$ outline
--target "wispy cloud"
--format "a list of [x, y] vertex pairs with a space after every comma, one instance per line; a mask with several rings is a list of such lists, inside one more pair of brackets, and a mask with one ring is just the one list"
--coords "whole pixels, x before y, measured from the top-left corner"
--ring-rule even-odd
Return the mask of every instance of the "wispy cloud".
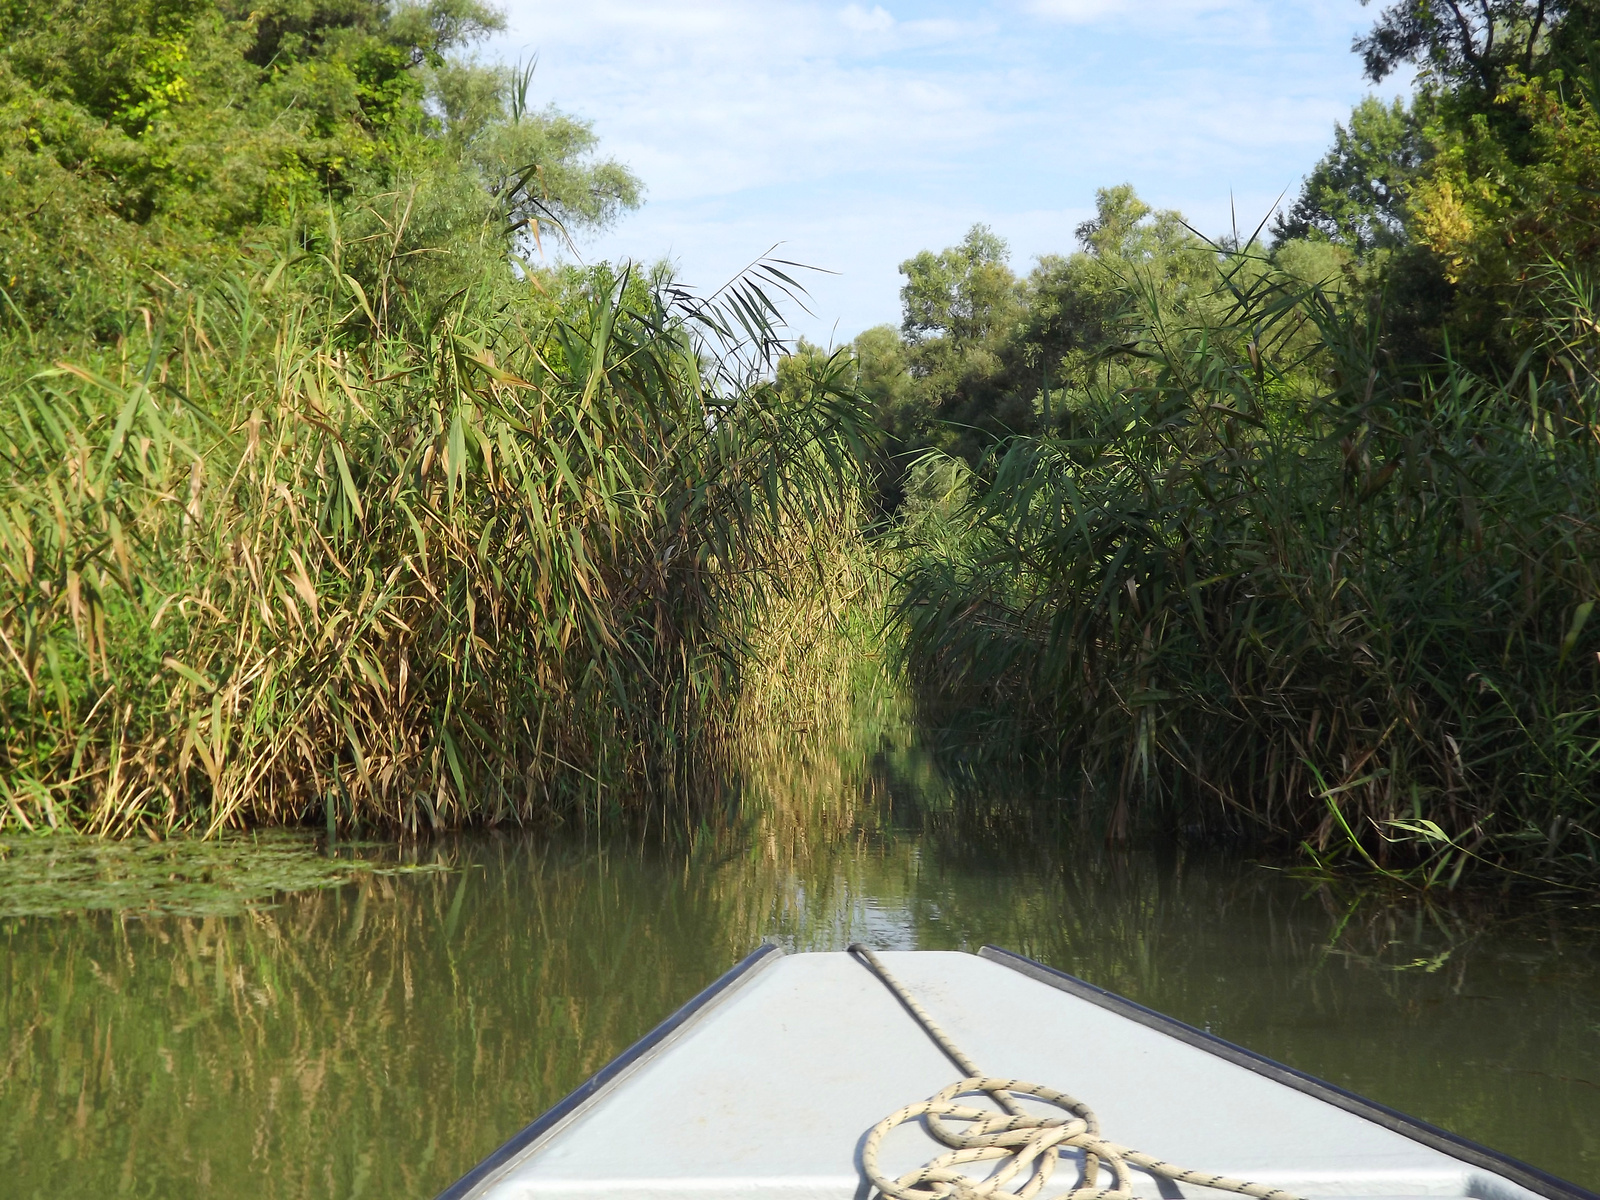
[[1084, 23], [1118, 16], [1131, 6], [1125, 0], [1034, 0], [1024, 6], [1025, 11], [1044, 18], [1075, 23]]
[[893, 16], [881, 6], [875, 6], [869, 11], [858, 4], [851, 4], [840, 10], [839, 17], [846, 28], [858, 33], [884, 33], [893, 29], [895, 24]]
[[1139, 28], [1149, 33], [1159, 28], [1158, 37], [1167, 38], [1193, 32], [1196, 27], [1206, 27], [1222, 32], [1242, 33], [1269, 26], [1280, 20], [1305, 28], [1308, 22], [1318, 26], [1327, 23], [1343, 29], [1349, 22], [1336, 6], [1266, 0], [1021, 0], [1018, 11], [1049, 22]]
[[[537, 24], [542, 85], [558, 103], [601, 119], [609, 149], [632, 162], [662, 201], [813, 180], [843, 170], [904, 170], [923, 160], [960, 152], [994, 132], [993, 81], [981, 71], [956, 74], [904, 68], [885, 58], [909, 42], [926, 47], [941, 34], [922, 26], [900, 27], [882, 7], [835, 10], [795, 3], [749, 4], [728, 2], [684, 5], [680, 24], [665, 19], [665, 11], [678, 7], [634, 0], [606, 0], [587, 9], [566, 8], [561, 17]], [[894, 47], [862, 47], [857, 36], [896, 33]]]
[[897, 316], [897, 263], [921, 247], [948, 244], [980, 218], [1011, 239], [1019, 260], [1071, 246], [1071, 228], [1091, 209], [1095, 187], [1130, 180], [1155, 203], [1182, 208], [1205, 227], [1225, 227], [1231, 193], [1243, 214], [1268, 205], [1307, 170], [1363, 88], [1349, 38], [1370, 16], [1353, 0], [1001, 0], [989, 7], [903, 0], [847, 4], [784, 0], [597, 0], [583, 5], [511, 0], [509, 31], [494, 49], [507, 57], [540, 52], [539, 89], [558, 105], [594, 121], [606, 151], [630, 163], [649, 185], [650, 205], [588, 248], [594, 254], [677, 257], [690, 278], [715, 279], [781, 238], [789, 255], [846, 272], [818, 284], [815, 335], [825, 335], [837, 315], [845, 332]]

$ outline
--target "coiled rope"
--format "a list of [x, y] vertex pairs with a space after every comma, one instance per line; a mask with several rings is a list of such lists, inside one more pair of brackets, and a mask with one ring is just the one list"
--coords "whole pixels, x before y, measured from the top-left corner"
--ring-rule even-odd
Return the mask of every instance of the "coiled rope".
[[[926, 1100], [905, 1106], [880, 1121], [867, 1135], [862, 1153], [864, 1171], [882, 1196], [902, 1200], [984, 1200], [1000, 1196], [1032, 1200], [1049, 1183], [1062, 1153], [1073, 1148], [1083, 1153], [1075, 1185], [1050, 1200], [1133, 1200], [1129, 1166], [1173, 1180], [1245, 1195], [1258, 1200], [1301, 1200], [1293, 1194], [1259, 1184], [1193, 1171], [1103, 1139], [1096, 1114], [1087, 1104], [1067, 1094], [1031, 1082], [987, 1076], [964, 1053], [868, 947], [857, 943], [848, 950], [883, 982], [965, 1077]], [[921, 1167], [891, 1180], [878, 1166], [879, 1147], [892, 1128], [921, 1119], [936, 1140], [951, 1148]], [[955, 1168], [976, 1162], [999, 1163], [987, 1179], [974, 1179]], [[1056, 1110], [1043, 1115], [1028, 1111], [1015, 1099], [1023, 1095]], [[1002, 1112], [962, 1102], [961, 1098], [986, 1094]], [[1115, 1181], [1108, 1189], [1096, 1186], [1102, 1164]], [[1009, 1185], [1024, 1176], [1018, 1188]], [[961, 1129], [947, 1121], [966, 1123]]]

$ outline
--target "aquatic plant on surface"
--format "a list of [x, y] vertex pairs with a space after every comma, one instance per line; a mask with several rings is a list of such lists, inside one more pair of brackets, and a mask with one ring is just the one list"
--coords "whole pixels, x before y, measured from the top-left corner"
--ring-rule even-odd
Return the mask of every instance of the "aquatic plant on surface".
[[372, 876], [448, 871], [446, 862], [428, 851], [399, 852], [395, 845], [345, 842], [330, 847], [320, 836], [292, 830], [268, 830], [203, 839], [177, 838], [154, 842], [145, 838], [115, 839], [64, 833], [43, 837], [14, 836], [0, 839], [0, 918], [51, 916], [105, 909], [128, 916], [220, 917], [241, 915], [274, 904], [286, 893], [347, 885]]

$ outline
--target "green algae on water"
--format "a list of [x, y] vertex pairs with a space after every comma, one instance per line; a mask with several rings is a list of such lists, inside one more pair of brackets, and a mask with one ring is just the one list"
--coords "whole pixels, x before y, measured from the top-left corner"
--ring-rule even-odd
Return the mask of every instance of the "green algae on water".
[[339, 886], [370, 875], [445, 871], [449, 867], [438, 861], [412, 861], [394, 845], [343, 843], [330, 849], [322, 839], [294, 832], [274, 831], [206, 839], [178, 838], [161, 841], [112, 841], [70, 834], [0, 839], [0, 917], [45, 916], [88, 910], [112, 910], [134, 915], [229, 916], [270, 905], [283, 893]]

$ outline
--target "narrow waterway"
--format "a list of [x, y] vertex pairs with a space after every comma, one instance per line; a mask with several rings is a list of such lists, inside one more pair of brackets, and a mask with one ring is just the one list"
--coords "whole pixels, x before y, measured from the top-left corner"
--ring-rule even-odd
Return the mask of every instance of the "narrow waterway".
[[[242, 1196], [279, 1200], [429, 1197], [767, 936], [797, 950], [837, 949], [856, 939], [894, 948], [1009, 947], [1595, 1189], [1600, 1186], [1600, 937], [1583, 913], [1534, 907], [1515, 912], [1342, 892], [1235, 858], [1181, 851], [1108, 853], [1068, 835], [1008, 828], [1004, 817], [931, 818], [904, 777], [887, 787], [869, 771], [805, 817], [777, 814], [662, 844], [482, 834], [400, 850], [358, 847], [356, 855], [431, 869], [355, 876], [343, 885], [277, 893], [270, 903], [206, 891], [251, 868], [248, 844], [217, 865], [168, 869], [156, 884], [119, 889], [120, 860], [95, 860], [95, 886], [41, 865], [37, 846], [11, 844], [0, 868], [0, 1193], [21, 1200], [126, 1196], [177, 1199]], [[271, 870], [253, 882], [257, 889], [316, 882], [316, 843], [273, 841]]]

